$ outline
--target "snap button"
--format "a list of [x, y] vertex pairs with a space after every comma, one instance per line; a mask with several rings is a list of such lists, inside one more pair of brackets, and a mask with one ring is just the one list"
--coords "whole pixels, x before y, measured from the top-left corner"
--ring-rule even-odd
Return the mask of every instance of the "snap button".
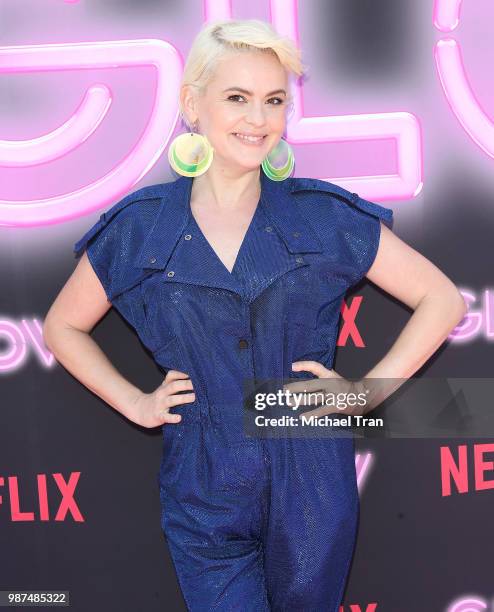
[[174, 271], [168, 271], [167, 276], [169, 277], [173, 277], [175, 273]]
[[186, 240], [190, 240], [192, 238], [191, 234], [185, 234], [184, 239]]
[[247, 340], [242, 338], [242, 339], [239, 340], [238, 345], [240, 349], [244, 349], [248, 347], [248, 342]]
[[303, 257], [300, 257], [300, 256], [296, 258], [296, 262], [299, 263], [303, 263], [304, 261]]
[[149, 263], [154, 263], [156, 262], [156, 258], [155, 257], [151, 257], [149, 261], [151, 262]]
[[266, 226], [265, 229], [268, 232], [272, 232], [273, 229], [272, 226]]
[[293, 235], [295, 237], [299, 237], [300, 235], [300, 233], [298, 232], [293, 232], [292, 236]]

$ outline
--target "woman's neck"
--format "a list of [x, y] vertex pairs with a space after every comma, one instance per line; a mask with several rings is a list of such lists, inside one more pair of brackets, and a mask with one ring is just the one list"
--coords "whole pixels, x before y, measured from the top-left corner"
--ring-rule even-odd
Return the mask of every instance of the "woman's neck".
[[191, 198], [195, 200], [208, 201], [219, 208], [224, 207], [230, 208], [235, 206], [250, 199], [257, 201], [260, 194], [260, 167], [252, 171], [248, 171], [241, 174], [233, 175], [218, 169], [212, 164], [208, 171], [202, 175], [194, 178], [192, 186], [192, 191]]

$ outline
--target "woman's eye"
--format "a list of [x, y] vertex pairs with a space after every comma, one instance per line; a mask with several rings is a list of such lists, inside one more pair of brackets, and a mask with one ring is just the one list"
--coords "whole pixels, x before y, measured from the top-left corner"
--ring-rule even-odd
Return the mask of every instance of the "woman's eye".
[[[285, 101], [284, 99], [277, 97], [273, 97], [268, 100], [268, 102], [272, 105], [283, 105]], [[239, 94], [232, 94], [227, 98], [228, 100], [236, 102], [245, 100], [243, 96]]]
[[[233, 98], [242, 98], [244, 97], [238, 94], [234, 94], [230, 96], [229, 95], [228, 100], [231, 100]], [[234, 100], [232, 101], [236, 101], [238, 100]]]

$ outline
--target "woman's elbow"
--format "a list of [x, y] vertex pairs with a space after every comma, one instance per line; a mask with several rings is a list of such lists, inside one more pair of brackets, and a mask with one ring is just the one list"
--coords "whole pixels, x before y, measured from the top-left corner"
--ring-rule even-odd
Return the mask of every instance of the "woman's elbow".
[[49, 351], [53, 353], [53, 348], [54, 344], [53, 340], [55, 333], [56, 327], [53, 323], [51, 319], [47, 316], [43, 322], [42, 335], [43, 341], [46, 347]]
[[445, 291], [443, 295], [444, 305], [444, 313], [446, 317], [451, 320], [454, 327], [459, 323], [460, 323], [468, 311], [468, 305], [465, 298], [459, 289], [451, 282], [449, 289]]
[[443, 283], [435, 283], [433, 288], [426, 292], [421, 302], [431, 304], [440, 309], [443, 315], [454, 327], [461, 321], [468, 311], [468, 305], [465, 298], [461, 292], [451, 280], [443, 276]]
[[45, 318], [43, 323], [42, 334], [43, 341], [48, 350], [55, 355], [58, 342], [57, 341], [58, 337], [62, 342], [62, 333], [66, 328], [64, 321], [57, 317], [54, 313], [49, 311]]
[[464, 296], [457, 288], [456, 290], [456, 298], [458, 303], [459, 317], [458, 323], [462, 320], [467, 313], [468, 311], [468, 304], [465, 297]]

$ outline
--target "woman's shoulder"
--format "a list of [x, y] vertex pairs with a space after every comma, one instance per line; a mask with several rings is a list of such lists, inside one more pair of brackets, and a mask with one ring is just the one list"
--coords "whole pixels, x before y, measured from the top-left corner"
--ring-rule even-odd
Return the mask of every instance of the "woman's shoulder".
[[143, 206], [146, 205], [155, 207], [161, 203], [162, 197], [166, 195], [173, 181], [168, 183], [158, 183], [142, 187], [132, 192], [125, 196], [112, 206], [100, 216], [100, 219], [107, 221], [113, 218], [116, 214], [125, 209], [129, 208], [129, 214], [137, 214], [139, 210], [139, 205]]
[[[358, 193], [352, 192], [334, 183], [320, 179], [305, 177], [292, 177], [291, 182], [290, 191], [295, 194], [299, 194], [302, 199], [308, 199], [315, 204], [320, 204], [325, 212], [355, 217], [362, 213], [376, 217], [388, 223], [392, 223], [393, 219], [393, 210], [361, 197]], [[319, 198], [310, 197], [313, 193], [326, 195]]]
[[297, 192], [307, 190], [319, 191], [331, 193], [339, 195], [343, 197], [350, 198], [355, 195], [351, 192], [338, 185], [326, 180], [308, 177], [291, 177], [291, 192]]
[[303, 177], [292, 179], [291, 191], [300, 210], [316, 233], [325, 253], [329, 255], [331, 263], [348, 281], [348, 286], [353, 286], [368, 272], [376, 256], [381, 237], [381, 221], [391, 228], [393, 221], [393, 210], [367, 200], [359, 195], [331, 182], [317, 179]]
[[159, 211], [163, 198], [168, 192], [171, 183], [158, 183], [142, 187], [126, 195], [101, 214], [98, 221], [94, 223], [76, 243], [72, 249], [78, 258], [90, 242], [94, 241], [99, 236], [120, 236], [121, 241], [131, 237], [137, 239], [144, 237], [154, 222]]

